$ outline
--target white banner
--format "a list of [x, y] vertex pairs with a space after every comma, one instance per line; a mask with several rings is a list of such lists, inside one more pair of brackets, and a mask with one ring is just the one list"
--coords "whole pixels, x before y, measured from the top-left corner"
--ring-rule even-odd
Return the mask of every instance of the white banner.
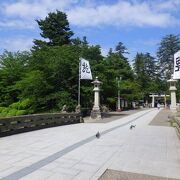
[[92, 76], [90, 67], [89, 63], [90, 62], [86, 60], [81, 58], [80, 61], [80, 79], [88, 79], [92, 80]]
[[174, 54], [174, 72], [173, 79], [180, 79], [180, 51], [178, 51], [178, 52]]

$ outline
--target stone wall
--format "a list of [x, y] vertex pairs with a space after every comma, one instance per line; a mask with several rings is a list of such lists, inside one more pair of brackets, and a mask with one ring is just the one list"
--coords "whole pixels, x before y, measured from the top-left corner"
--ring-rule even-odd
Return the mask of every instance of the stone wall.
[[180, 139], [180, 117], [178, 116], [174, 116], [172, 122], [173, 127], [175, 127], [178, 135]]
[[58, 126], [65, 125], [69, 124], [80, 123], [81, 116], [80, 113], [48, 113], [46, 114], [36, 114], [20, 116], [10, 117], [4, 118], [0, 118], [0, 137], [6, 136], [19, 133], [35, 130], [44, 128]]

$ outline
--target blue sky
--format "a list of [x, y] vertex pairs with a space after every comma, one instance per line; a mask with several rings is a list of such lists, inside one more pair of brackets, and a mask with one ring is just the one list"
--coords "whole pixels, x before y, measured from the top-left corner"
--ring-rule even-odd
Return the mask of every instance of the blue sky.
[[105, 56], [110, 48], [114, 48], [119, 41], [123, 42], [128, 49], [129, 53], [129, 60], [132, 60], [137, 52], [150, 52], [153, 56], [155, 54], [161, 39], [168, 34], [180, 34], [180, 0], [1, 0], [0, 3], [0, 52], [1, 54], [5, 48], [10, 51], [27, 50], [31, 48], [33, 39], [40, 38], [40, 32], [34, 19], [43, 19], [48, 13], [57, 10], [55, 9], [66, 12], [71, 28], [75, 34], [75, 36], [81, 37], [86, 36], [90, 44], [98, 44], [102, 47], [102, 52]]

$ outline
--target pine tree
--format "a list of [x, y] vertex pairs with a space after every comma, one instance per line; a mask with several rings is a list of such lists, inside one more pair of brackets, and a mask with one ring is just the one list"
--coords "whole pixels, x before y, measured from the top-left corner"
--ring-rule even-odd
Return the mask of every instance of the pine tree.
[[126, 48], [122, 42], [119, 42], [115, 49], [115, 50], [119, 55], [120, 57], [124, 57], [124, 54], [128, 54], [127, 48]]
[[157, 53], [159, 68], [159, 72], [162, 77], [166, 79], [168, 79], [170, 78], [172, 73], [173, 73], [173, 64], [174, 66], [173, 58], [174, 54], [179, 50], [180, 50], [180, 35], [175, 35], [172, 34], [165, 36], [161, 41], [160, 45], [158, 49]]
[[67, 15], [64, 13], [57, 10], [56, 12], [50, 13], [48, 15], [44, 20], [36, 20], [42, 32], [40, 34], [43, 38], [47, 39], [46, 41], [38, 40], [34, 40], [34, 42], [35, 46], [32, 48], [36, 49], [40, 48], [46, 45], [53, 46], [61, 46], [65, 44], [69, 44], [71, 41], [71, 39], [70, 39], [73, 35], [74, 33], [70, 30], [69, 25], [69, 23], [67, 19]]

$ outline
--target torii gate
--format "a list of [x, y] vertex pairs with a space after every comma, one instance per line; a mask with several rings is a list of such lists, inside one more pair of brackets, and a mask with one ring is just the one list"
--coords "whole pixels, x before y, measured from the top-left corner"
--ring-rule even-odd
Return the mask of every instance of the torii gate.
[[166, 108], [166, 97], [169, 97], [169, 95], [163, 94], [158, 95], [160, 94], [152, 94], [148, 96], [151, 97], [152, 97], [152, 107], [154, 108], [155, 99], [156, 97], [160, 98], [164, 98], [164, 103]]

